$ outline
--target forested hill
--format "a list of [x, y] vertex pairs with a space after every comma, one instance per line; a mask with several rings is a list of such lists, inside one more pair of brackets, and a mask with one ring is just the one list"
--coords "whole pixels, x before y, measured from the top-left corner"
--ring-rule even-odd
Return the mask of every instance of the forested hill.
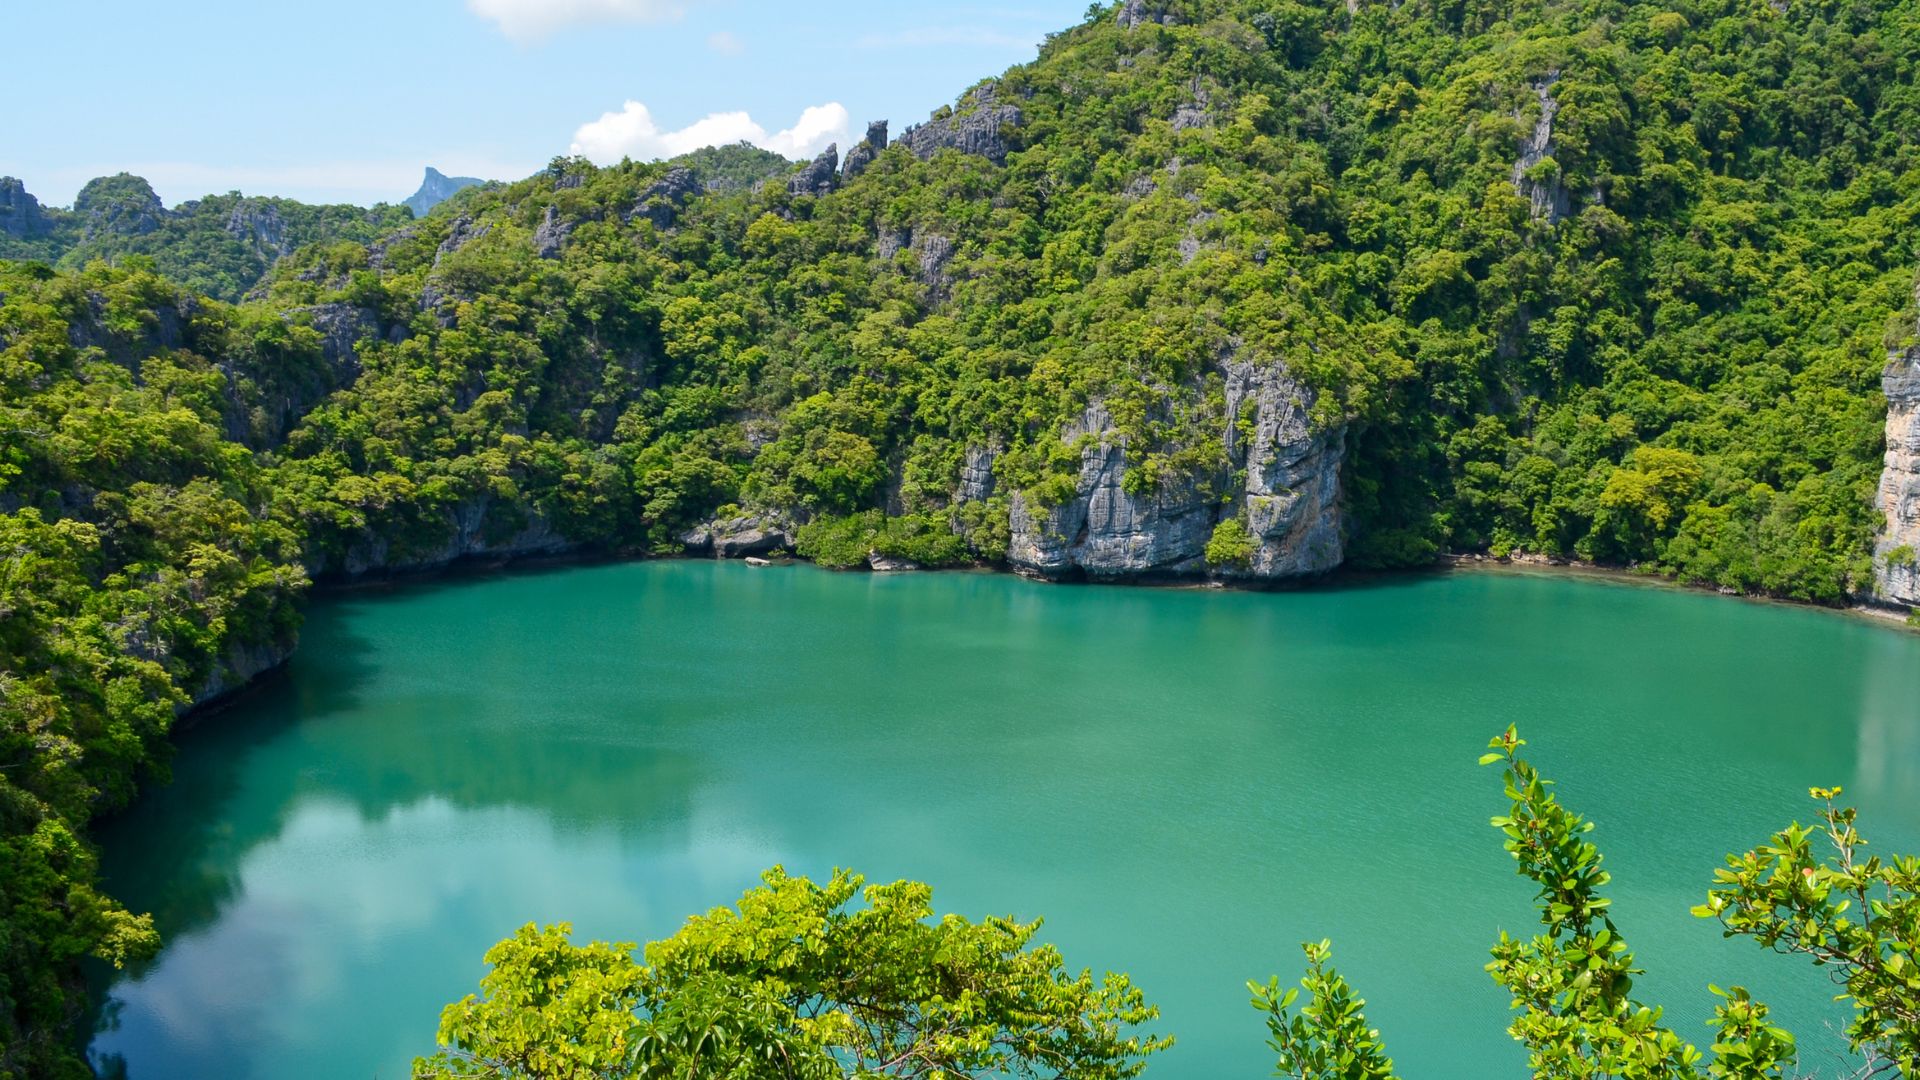
[[75, 270], [94, 260], [123, 261], [129, 257], [148, 258], [159, 272], [191, 289], [229, 301], [239, 300], [283, 255], [308, 244], [346, 240], [368, 241], [413, 219], [412, 212], [401, 206], [308, 205], [290, 199], [241, 196], [238, 192], [190, 201], [169, 211], [145, 179], [124, 173], [92, 180], [79, 193], [71, 210], [42, 206], [18, 178], [0, 177], [0, 259], [38, 260]]
[[1034, 62], [977, 85], [927, 122], [797, 167], [743, 146], [610, 169], [564, 158], [528, 181], [467, 191], [426, 219], [346, 232], [282, 258], [239, 307], [192, 293], [161, 274], [232, 298], [247, 290], [196, 278], [167, 244], [115, 267], [0, 263], [0, 987], [4, 1068], [40, 1076], [64, 1060], [75, 956], [135, 957], [152, 946], [148, 930], [96, 892], [81, 826], [155, 770], [174, 711], [269, 664], [291, 644], [306, 579], [438, 565], [463, 555], [580, 550], [741, 553], [789, 542], [825, 564], [989, 562], [1056, 577], [1199, 573], [1248, 580], [1430, 561], [1445, 551], [1521, 552], [1638, 564], [1703, 583], [1831, 603], [1871, 588], [1887, 345], [1911, 337], [1920, 7], [1914, 3], [1628, 2], [1129, 0], [1049, 39]]

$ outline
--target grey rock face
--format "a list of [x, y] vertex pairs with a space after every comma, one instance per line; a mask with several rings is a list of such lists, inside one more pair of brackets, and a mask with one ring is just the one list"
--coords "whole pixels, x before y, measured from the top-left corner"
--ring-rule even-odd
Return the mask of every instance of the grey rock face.
[[236, 203], [224, 227], [226, 232], [244, 242], [250, 242], [256, 247], [277, 257], [287, 255], [292, 249], [285, 236], [285, 225], [277, 206], [263, 200], [243, 199]]
[[44, 234], [46, 227], [46, 220], [37, 199], [25, 190], [22, 181], [12, 177], [0, 177], [0, 234], [19, 239], [28, 239]]
[[1536, 181], [1526, 176], [1529, 171], [1553, 155], [1553, 125], [1557, 115], [1558, 103], [1550, 90], [1558, 80], [1558, 72], [1553, 72], [1530, 84], [1538, 101], [1539, 112], [1533, 131], [1522, 139], [1519, 156], [1512, 171], [1512, 181], [1516, 191], [1530, 200], [1532, 216], [1556, 223], [1567, 216], [1570, 209], [1569, 200], [1562, 181], [1557, 175], [1546, 181]]
[[1003, 164], [1010, 149], [1005, 132], [1024, 123], [1024, 112], [1016, 105], [999, 103], [997, 83], [989, 82], [974, 90], [952, 115], [909, 128], [900, 139], [921, 159], [931, 158], [940, 149], [948, 148], [985, 157], [997, 164]]
[[912, 242], [912, 233], [907, 230], [886, 230], [879, 235], [876, 245], [876, 256], [883, 261], [890, 261], [902, 250], [908, 247]]
[[793, 547], [793, 538], [784, 526], [754, 515], [742, 515], [731, 518], [717, 520], [690, 530], [680, 537], [688, 552], [694, 554], [709, 554], [718, 558], [739, 558], [789, 550]]
[[536, 255], [543, 259], [557, 259], [573, 229], [573, 224], [559, 217], [554, 206], [547, 206], [542, 223], [536, 230], [532, 240]]
[[462, 216], [454, 221], [447, 237], [436, 250], [435, 267], [448, 255], [458, 251], [467, 244], [487, 234], [492, 226], [488, 224], [476, 224], [471, 217]]
[[828, 148], [788, 180], [788, 193], [794, 196], [822, 196], [831, 192], [837, 184], [839, 158], [837, 144], [830, 144]]
[[293, 655], [296, 640], [232, 644], [221, 657], [207, 681], [192, 694], [190, 702], [176, 710], [182, 713], [209, 704], [243, 689], [261, 676], [284, 665]]
[[860, 174], [888, 146], [888, 121], [882, 120], [869, 123], [865, 138], [847, 152], [842, 168], [844, 176], [850, 179]]
[[1280, 367], [1227, 361], [1227, 431], [1231, 434], [1244, 414], [1253, 420], [1253, 438], [1236, 464], [1245, 466], [1247, 480], [1241, 496], [1248, 528], [1258, 544], [1245, 575], [1257, 578], [1273, 578], [1321, 573], [1336, 567], [1343, 559], [1343, 529], [1339, 503], [1340, 475], [1345, 453], [1345, 428], [1315, 432], [1310, 418], [1315, 395]]
[[993, 469], [998, 454], [994, 446], [972, 446], [967, 448], [958, 486], [955, 492], [955, 502], [981, 502], [990, 498], [995, 490], [996, 482]]
[[870, 551], [867, 558], [869, 568], [875, 572], [904, 572], [918, 570], [922, 568], [919, 564], [907, 559], [884, 555], [876, 551]]
[[421, 187], [402, 203], [412, 209], [416, 218], [426, 216], [433, 208], [463, 189], [483, 183], [481, 179], [470, 177], [449, 177], [432, 167], [426, 167]]
[[[1225, 505], [1204, 485], [1190, 482], [1167, 486], [1149, 495], [1133, 495], [1123, 488], [1128, 452], [1105, 409], [1097, 402], [1062, 433], [1063, 442], [1081, 444], [1082, 462], [1073, 498], [1047, 510], [1030, 506], [1020, 492], [1011, 498], [1009, 560], [1017, 570], [1049, 578], [1080, 576], [1099, 578], [1217, 573], [1254, 580], [1274, 580], [1323, 573], [1337, 567], [1343, 556], [1339, 487], [1344, 454], [1344, 430], [1314, 432], [1309, 420], [1314, 395], [1278, 365], [1259, 366], [1229, 358], [1225, 363], [1227, 408], [1222, 431], [1230, 446], [1243, 414], [1252, 420], [1253, 437], [1249, 445], [1229, 452], [1246, 471], [1246, 483]], [[1207, 567], [1203, 553], [1220, 519], [1242, 513], [1257, 546], [1246, 568]]]
[[695, 174], [690, 169], [675, 166], [644, 191], [628, 216], [628, 220], [643, 219], [652, 223], [656, 229], [666, 229], [676, 220], [680, 209], [690, 199], [701, 192], [702, 188]]
[[1915, 561], [1920, 549], [1920, 347], [1897, 350], [1890, 355], [1882, 384], [1888, 403], [1885, 464], [1876, 501], [1885, 518], [1885, 527], [1876, 545], [1876, 593], [1880, 600], [1898, 605], [1920, 606], [1920, 562]]
[[945, 236], [928, 233], [916, 238], [914, 245], [917, 253], [921, 283], [937, 293], [943, 292], [950, 282], [945, 271], [956, 251], [953, 241]]
[[1097, 401], [1061, 434], [1064, 443], [1082, 443], [1082, 463], [1074, 497], [1062, 505], [1042, 510], [1029, 506], [1023, 494], [1016, 492], [1011, 500], [1009, 560], [1017, 569], [1047, 577], [1118, 577], [1149, 573], [1196, 573], [1204, 570], [1202, 554], [1216, 523], [1216, 503], [1205, 493], [1193, 487], [1180, 487], [1144, 496], [1131, 495], [1122, 488], [1127, 459], [1125, 442], [1114, 432], [1110, 413]]
[[1132, 30], [1142, 25], [1150, 24], [1177, 25], [1178, 17], [1172, 14], [1162, 5], [1146, 0], [1126, 0], [1119, 7], [1117, 18], [1118, 25], [1124, 30]]
[[[518, 523], [517, 527], [503, 525], [500, 512], [488, 498], [467, 499], [447, 514], [447, 537], [440, 545], [418, 550], [396, 550], [388, 538], [370, 533], [349, 548], [336, 571], [349, 579], [376, 574], [440, 569], [464, 559], [479, 558], [503, 559], [564, 554], [581, 546], [557, 532], [547, 520], [535, 514]], [[330, 568], [309, 566], [309, 572], [316, 576]]]
[[124, 173], [89, 181], [76, 196], [74, 210], [87, 220], [86, 232], [89, 238], [106, 233], [125, 235], [142, 235], [159, 230], [169, 216], [160, 199], [144, 179]]

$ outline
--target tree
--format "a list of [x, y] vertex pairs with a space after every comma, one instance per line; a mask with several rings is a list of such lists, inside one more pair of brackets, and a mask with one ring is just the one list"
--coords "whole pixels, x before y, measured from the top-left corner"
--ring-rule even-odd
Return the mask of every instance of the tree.
[[1032, 944], [1040, 924], [993, 917], [977, 924], [951, 914], [934, 921], [930, 887], [909, 881], [866, 887], [860, 876], [838, 870], [824, 886], [775, 867], [733, 907], [693, 918], [677, 935], [647, 947], [645, 965], [632, 961], [630, 944], [571, 946], [565, 924], [542, 931], [530, 925], [489, 952], [482, 992], [449, 1006], [442, 1016], [441, 1052], [414, 1065], [419, 1080], [469, 1077], [574, 1080], [593, 1078], [943, 1078], [1001, 1077], [1118, 1080], [1138, 1075], [1148, 1057], [1172, 1039], [1130, 1032], [1159, 1015], [1124, 976], [1071, 975], [1054, 946]]
[[[1600, 890], [1611, 880], [1597, 847], [1585, 838], [1594, 824], [1560, 804], [1536, 769], [1517, 755], [1523, 742], [1512, 727], [1493, 739], [1481, 764], [1503, 764], [1509, 813], [1492, 818], [1521, 876], [1534, 883], [1544, 932], [1526, 941], [1501, 933], [1486, 970], [1511, 993], [1516, 1016], [1508, 1031], [1529, 1050], [1531, 1074], [1538, 1080], [1694, 1080], [1767, 1080], [1780, 1077], [1796, 1058], [1792, 1035], [1768, 1022], [1768, 1009], [1739, 987], [1714, 992], [1723, 999], [1710, 1022], [1718, 1031], [1711, 1062], [1701, 1071], [1702, 1053], [1660, 1023], [1663, 1010], [1632, 998], [1633, 977], [1640, 973]], [[1394, 1075], [1377, 1033], [1366, 1027], [1361, 1001], [1327, 962], [1330, 946], [1306, 945], [1310, 966], [1304, 985], [1313, 998], [1297, 1015], [1287, 1012], [1297, 992], [1279, 993], [1277, 981], [1255, 989], [1254, 1006], [1266, 1012], [1281, 1076], [1304, 1080], [1392, 1080]]]
[[[1811, 788], [1811, 795], [1823, 804], [1821, 828], [1793, 824], [1775, 835], [1771, 843], [1728, 858], [1728, 867], [1718, 870], [1707, 903], [1693, 909], [1697, 916], [1719, 919], [1728, 937], [1743, 936], [1778, 952], [1808, 957], [1844, 988], [1843, 998], [1853, 1000], [1857, 1013], [1846, 1031], [1853, 1049], [1868, 1059], [1868, 1076], [1920, 1077], [1920, 908], [1920, 860], [1910, 856], [1860, 858], [1859, 849], [1867, 843], [1856, 830], [1856, 809], [1836, 806], [1841, 788]], [[1833, 855], [1816, 860], [1811, 837], [1822, 832]]]

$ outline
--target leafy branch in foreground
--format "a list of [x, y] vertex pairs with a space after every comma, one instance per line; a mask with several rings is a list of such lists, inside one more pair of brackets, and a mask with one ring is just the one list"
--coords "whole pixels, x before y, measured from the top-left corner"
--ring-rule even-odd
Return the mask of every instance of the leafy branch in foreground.
[[[1845, 989], [1840, 998], [1854, 1001], [1856, 1013], [1846, 1032], [1853, 1049], [1868, 1060], [1863, 1075], [1920, 1077], [1920, 969], [1915, 955], [1920, 943], [1920, 859], [1909, 856], [1859, 858], [1858, 850], [1866, 844], [1855, 826], [1857, 810], [1836, 805], [1841, 788], [1811, 788], [1811, 795], [1822, 803], [1822, 828], [1794, 824], [1774, 835], [1771, 843], [1728, 858], [1728, 867], [1718, 870], [1707, 903], [1693, 909], [1696, 915], [1719, 919], [1728, 937], [1745, 936], [1780, 953], [1807, 956]], [[1822, 831], [1834, 854], [1827, 859], [1815, 859], [1811, 838]]]
[[[1265, 985], [1249, 982], [1254, 1008], [1268, 1013], [1269, 1045], [1278, 1055], [1276, 1075], [1304, 1080], [1398, 1080], [1377, 1031], [1368, 1026], [1362, 1011], [1366, 1001], [1354, 995], [1347, 981], [1328, 964], [1332, 943], [1302, 943], [1310, 965], [1300, 987], [1281, 991], [1277, 977]], [[1302, 988], [1311, 996], [1297, 1014], [1289, 1011]]]
[[415, 1062], [415, 1077], [550, 1080], [793, 1080], [1008, 1077], [1023, 1080], [1126, 1080], [1141, 1073], [1147, 1057], [1173, 1040], [1129, 1032], [1159, 1015], [1124, 976], [1068, 973], [1056, 948], [1032, 943], [1040, 923], [991, 918], [977, 924], [951, 914], [934, 921], [929, 886], [905, 881], [863, 888], [863, 878], [838, 870], [824, 886], [775, 868], [738, 905], [693, 918], [676, 936], [649, 946], [645, 964], [634, 963], [631, 944], [571, 946], [565, 924], [543, 930], [530, 925], [489, 953], [483, 993], [450, 1005], [443, 1014], [440, 1054]]
[[[1529, 1050], [1530, 1074], [1538, 1080], [1696, 1080], [1774, 1080], [1796, 1061], [1794, 1037], [1768, 1021], [1768, 1008], [1739, 987], [1713, 991], [1722, 998], [1710, 1023], [1718, 1034], [1703, 1072], [1701, 1051], [1661, 1024], [1662, 1010], [1633, 999], [1634, 957], [1609, 913], [1610, 902], [1600, 891], [1611, 881], [1598, 848], [1586, 838], [1595, 825], [1559, 802], [1537, 770], [1517, 754], [1524, 743], [1511, 726], [1491, 741], [1481, 765], [1503, 763], [1508, 813], [1493, 818], [1522, 877], [1534, 882], [1544, 932], [1526, 941], [1502, 933], [1486, 970], [1511, 993], [1516, 1016], [1508, 1032]], [[1288, 1011], [1299, 991], [1280, 992], [1278, 980], [1254, 988], [1254, 1006], [1267, 1013], [1280, 1076], [1303, 1080], [1398, 1080], [1376, 1031], [1365, 1025], [1361, 1000], [1328, 964], [1329, 944], [1306, 944], [1310, 970], [1302, 984], [1312, 998], [1297, 1014]], [[1912, 974], [1904, 959], [1896, 969]], [[1912, 907], [1900, 909], [1910, 921]]]
[[[1699, 1076], [1700, 1051], [1660, 1023], [1663, 1009], [1633, 999], [1634, 956], [1608, 913], [1610, 902], [1599, 890], [1611, 881], [1598, 848], [1585, 838], [1595, 825], [1559, 802], [1537, 770], [1517, 754], [1524, 741], [1511, 726], [1492, 740], [1481, 764], [1505, 763], [1505, 793], [1512, 803], [1507, 815], [1493, 817], [1522, 876], [1534, 882], [1545, 932], [1525, 942], [1502, 932], [1487, 971], [1513, 995], [1513, 1006], [1519, 1013], [1508, 1031], [1530, 1051], [1530, 1067], [1536, 1077], [1682, 1078]], [[1795, 1043], [1788, 1033], [1766, 1022], [1767, 1009], [1738, 987], [1725, 992], [1711, 1023], [1719, 1032], [1707, 1077], [1776, 1078], [1795, 1060]]]

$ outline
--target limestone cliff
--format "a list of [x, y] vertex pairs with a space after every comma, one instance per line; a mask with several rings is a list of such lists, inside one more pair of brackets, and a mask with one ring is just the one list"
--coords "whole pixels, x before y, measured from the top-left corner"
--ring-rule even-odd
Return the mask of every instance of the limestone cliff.
[[1882, 381], [1888, 404], [1885, 463], [1876, 503], [1885, 517], [1885, 526], [1875, 548], [1876, 594], [1885, 603], [1920, 607], [1920, 508], [1920, 346], [1911, 346], [1893, 351]]
[[[1124, 487], [1129, 452], [1105, 408], [1096, 402], [1060, 434], [1064, 442], [1081, 446], [1082, 461], [1073, 497], [1058, 506], [1040, 508], [1016, 491], [1011, 499], [1008, 561], [1016, 570], [1048, 578], [1218, 575], [1247, 580], [1275, 580], [1319, 574], [1337, 567], [1343, 555], [1339, 484], [1345, 448], [1344, 429], [1316, 430], [1309, 420], [1314, 394], [1277, 365], [1258, 365], [1231, 358], [1222, 364], [1227, 386], [1226, 414], [1218, 418], [1233, 471], [1220, 479], [1228, 489], [1224, 500], [1215, 485], [1191, 481], [1165, 483], [1150, 494], [1134, 494]], [[1242, 567], [1209, 567], [1205, 548], [1221, 520], [1238, 515], [1254, 540], [1254, 552]], [[984, 487], [978, 473], [991, 455], [969, 455], [967, 484], [977, 490]]]

